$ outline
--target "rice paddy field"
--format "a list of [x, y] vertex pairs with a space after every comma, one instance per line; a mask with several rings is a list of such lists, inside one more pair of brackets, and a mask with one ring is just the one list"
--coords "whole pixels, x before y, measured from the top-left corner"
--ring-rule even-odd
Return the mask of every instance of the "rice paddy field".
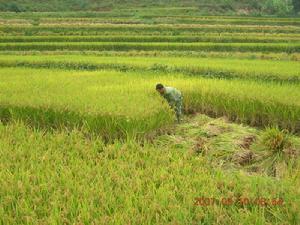
[[[0, 13], [0, 224], [296, 224], [300, 222], [300, 18], [292, 18], [225, 16], [201, 16], [196, 10], [188, 8], [149, 8], [149, 10], [121, 9], [117, 11], [89, 12]], [[182, 123], [176, 124], [173, 112], [168, 105], [154, 90], [157, 83], [175, 87], [183, 93], [185, 115]]]

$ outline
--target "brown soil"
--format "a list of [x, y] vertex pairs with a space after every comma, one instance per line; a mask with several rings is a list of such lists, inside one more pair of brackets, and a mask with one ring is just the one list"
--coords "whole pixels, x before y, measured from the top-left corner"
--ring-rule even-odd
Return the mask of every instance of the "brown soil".
[[245, 136], [242, 141], [242, 142], [238, 145], [244, 149], [250, 149], [250, 147], [255, 140], [256, 140], [256, 136], [252, 135], [248, 135], [250, 136]]
[[207, 145], [207, 140], [205, 138], [199, 137], [196, 139], [196, 143], [193, 150], [194, 150], [195, 153], [201, 153], [207, 151], [207, 148], [206, 143]]
[[242, 151], [238, 151], [233, 157], [233, 161], [240, 165], [244, 165], [248, 164], [255, 158], [255, 154], [252, 151], [248, 150], [240, 150]]

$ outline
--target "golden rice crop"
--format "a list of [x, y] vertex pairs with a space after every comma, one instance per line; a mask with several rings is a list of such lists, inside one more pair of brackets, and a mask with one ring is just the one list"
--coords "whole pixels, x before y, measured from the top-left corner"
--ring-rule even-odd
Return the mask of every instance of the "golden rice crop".
[[[144, 76], [138, 73], [103, 72], [89, 72], [46, 70], [15, 68], [1, 70], [0, 80], [1, 84], [1, 116], [3, 121], [19, 119], [26, 121], [34, 126], [43, 127], [80, 127], [85, 125], [89, 130], [102, 134], [107, 133], [109, 137], [124, 137], [127, 133], [134, 134], [148, 132], [169, 123], [172, 117], [171, 111], [167, 110], [166, 104], [162, 104], [160, 98], [154, 89], [155, 84], [160, 82], [177, 87], [184, 93], [185, 111], [193, 110], [206, 113], [215, 116], [225, 115], [232, 120], [259, 126], [273, 125], [277, 124], [281, 127], [299, 133], [300, 99], [299, 85], [290, 85], [261, 83], [256, 81], [207, 79], [180, 75], [174, 76], [170, 75], [146, 73]], [[286, 95], [287, 91], [291, 94]]]

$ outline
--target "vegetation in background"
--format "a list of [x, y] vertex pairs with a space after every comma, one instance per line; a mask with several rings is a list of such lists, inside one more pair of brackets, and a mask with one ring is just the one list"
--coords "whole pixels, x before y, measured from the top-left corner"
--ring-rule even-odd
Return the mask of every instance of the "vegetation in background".
[[264, 10], [268, 11], [271, 14], [279, 15], [282, 16], [290, 14], [294, 9], [293, 1], [291, 0], [267, 0], [263, 6], [262, 6]]
[[197, 13], [204, 14], [245, 14], [247, 15], [252, 14], [261, 15], [259, 14], [284, 15], [289, 15], [299, 10], [299, 3], [295, 0], [265, 0], [261, 1], [255, 0], [245, 0], [241, 1], [233, 0], [216, 0], [212, 1], [204, 0], [190, 0], [182, 2], [177, 0], [163, 1], [157, 1], [155, 2], [148, 0], [139, 1], [133, 0], [120, 1], [116, 0], [96, 2], [91, 0], [65, 0], [63, 1], [53, 0], [45, 2], [41, 2], [32, 0], [15, 0], [8, 2], [4, 0], [0, 0], [0, 11], [7, 11], [15, 12], [32, 11], [82, 11], [86, 10], [93, 11], [107, 11], [126, 8], [126, 10], [130, 11], [137, 15], [144, 15], [149, 13], [149, 8], [153, 8], [150, 13], [158, 13], [162, 10], [166, 12], [170, 8], [182, 13], [187, 14], [193, 14]]

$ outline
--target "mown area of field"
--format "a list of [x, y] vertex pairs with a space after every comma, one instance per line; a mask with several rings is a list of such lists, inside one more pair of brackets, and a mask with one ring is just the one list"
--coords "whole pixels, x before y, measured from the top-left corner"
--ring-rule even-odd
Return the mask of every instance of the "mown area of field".
[[[170, 10], [155, 8], [134, 13], [134, 9], [96, 12], [27, 12], [17, 13], [5, 12], [0, 15], [0, 223], [6, 224], [298, 224], [300, 220], [300, 194], [299, 190], [300, 162], [300, 18], [220, 16], [200, 16], [197, 10], [183, 7]], [[173, 112], [155, 90], [156, 82], [178, 88], [183, 94], [185, 115], [181, 124], [175, 124]], [[203, 206], [196, 203], [201, 197], [208, 199]]]

